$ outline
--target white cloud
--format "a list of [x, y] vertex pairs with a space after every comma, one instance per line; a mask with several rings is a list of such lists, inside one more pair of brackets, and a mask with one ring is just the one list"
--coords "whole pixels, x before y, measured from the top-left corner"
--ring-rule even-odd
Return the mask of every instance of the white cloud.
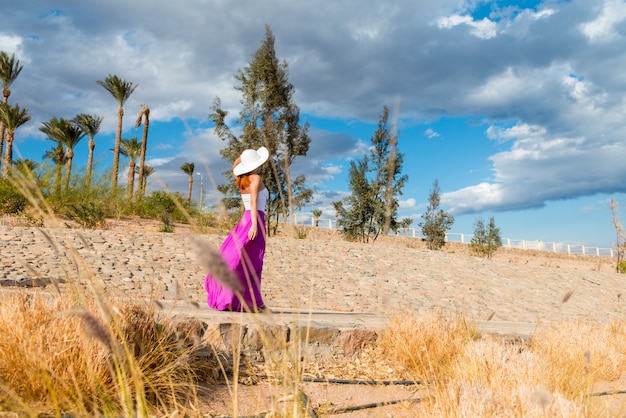
[[602, 12], [593, 20], [588, 22], [582, 23], [580, 26], [582, 32], [591, 42], [599, 42], [608, 41], [620, 36], [615, 29], [616, 26], [626, 19], [626, 3], [622, 0], [605, 0], [602, 8]]
[[481, 39], [490, 39], [496, 37], [496, 23], [486, 18], [478, 21], [474, 20], [471, 16], [454, 14], [446, 17], [440, 18], [437, 22], [437, 27], [444, 29], [450, 29], [460, 25], [466, 25], [470, 27], [470, 33]]
[[412, 198], [408, 198], [408, 199], [398, 201], [399, 209], [412, 209], [416, 207], [416, 199]]
[[340, 166], [332, 164], [329, 164], [322, 167], [322, 170], [328, 174], [330, 176], [334, 176], [342, 172], [342, 168]]
[[184, 113], [192, 107], [192, 103], [188, 100], [180, 100], [175, 102], [162, 104], [151, 110], [150, 114], [151, 120], [165, 121], [169, 121], [176, 117], [177, 117]]
[[440, 135], [439, 133], [430, 128], [428, 128], [424, 133], [427, 137], [432, 139], [433, 138], [439, 137]]
[[10, 54], [15, 53], [16, 55], [20, 55], [20, 48], [23, 42], [21, 36], [7, 35], [0, 32], [0, 50], [4, 51]]

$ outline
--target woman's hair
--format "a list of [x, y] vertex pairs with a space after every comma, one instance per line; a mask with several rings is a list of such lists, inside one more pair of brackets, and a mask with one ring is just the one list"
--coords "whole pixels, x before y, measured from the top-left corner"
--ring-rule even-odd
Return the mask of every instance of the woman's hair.
[[249, 187], [251, 183], [250, 174], [252, 173], [246, 173], [239, 176], [236, 176], [235, 185], [241, 190], [243, 190]]

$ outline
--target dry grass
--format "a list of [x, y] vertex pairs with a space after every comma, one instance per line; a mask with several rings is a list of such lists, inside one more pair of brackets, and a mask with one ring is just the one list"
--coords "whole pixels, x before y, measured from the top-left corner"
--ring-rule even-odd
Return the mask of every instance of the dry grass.
[[199, 379], [206, 381], [217, 366], [209, 361], [200, 363], [194, 355], [199, 346], [190, 329], [159, 321], [153, 309], [148, 306], [128, 305], [117, 306], [109, 301], [111, 310], [104, 314], [94, 302], [86, 306], [77, 307], [75, 299], [66, 296], [54, 297], [40, 293], [28, 293], [21, 291], [3, 296], [0, 302], [0, 396], [2, 408], [33, 416], [41, 412], [72, 413], [81, 416], [106, 415], [146, 416], [148, 411], [166, 411], [186, 405], [196, 397], [196, 384]]
[[327, 365], [316, 365], [316, 372], [334, 378], [375, 380], [404, 379], [419, 381], [423, 385], [415, 385], [424, 401], [411, 407], [416, 415], [428, 417], [510, 417], [556, 417], [621, 416], [626, 410], [624, 406], [615, 405], [600, 397], [593, 396], [595, 387], [605, 387], [607, 382], [623, 382], [626, 357], [626, 321], [616, 321], [606, 325], [596, 323], [570, 322], [559, 324], [537, 334], [529, 344], [517, 344], [491, 336], [481, 336], [466, 319], [433, 312], [426, 316], [396, 317], [381, 335], [377, 345], [364, 350], [355, 358], [338, 362], [334, 367]]
[[468, 341], [478, 338], [479, 334], [475, 326], [461, 317], [454, 317], [439, 311], [432, 311], [425, 315], [420, 317], [413, 315], [393, 318], [385, 331], [381, 334], [380, 344], [384, 354], [409, 371], [413, 372], [413, 378], [420, 381], [447, 380], [450, 376], [452, 364]]

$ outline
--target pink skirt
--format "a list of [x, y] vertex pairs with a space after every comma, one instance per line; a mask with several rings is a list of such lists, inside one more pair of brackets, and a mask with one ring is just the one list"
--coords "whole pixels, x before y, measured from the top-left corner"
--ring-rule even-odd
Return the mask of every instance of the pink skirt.
[[263, 262], [266, 244], [265, 216], [263, 211], [257, 211], [258, 217], [257, 223], [258, 233], [254, 240], [249, 240], [248, 233], [251, 226], [251, 212], [246, 210], [238, 223], [226, 238], [220, 247], [220, 254], [226, 264], [240, 282], [239, 291], [225, 286], [216, 278], [209, 273], [205, 279], [205, 288], [207, 292], [207, 301], [210, 308], [217, 310], [244, 311], [254, 311], [264, 305], [261, 292], [261, 282]]

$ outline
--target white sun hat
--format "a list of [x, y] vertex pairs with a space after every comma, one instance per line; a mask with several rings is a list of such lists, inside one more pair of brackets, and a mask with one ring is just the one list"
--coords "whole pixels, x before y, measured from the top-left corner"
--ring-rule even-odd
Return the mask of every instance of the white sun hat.
[[236, 165], [233, 169], [234, 175], [238, 176], [243, 174], [248, 173], [259, 167], [266, 162], [269, 156], [269, 150], [265, 147], [261, 147], [257, 150], [249, 149], [243, 151], [240, 158], [240, 163]]

